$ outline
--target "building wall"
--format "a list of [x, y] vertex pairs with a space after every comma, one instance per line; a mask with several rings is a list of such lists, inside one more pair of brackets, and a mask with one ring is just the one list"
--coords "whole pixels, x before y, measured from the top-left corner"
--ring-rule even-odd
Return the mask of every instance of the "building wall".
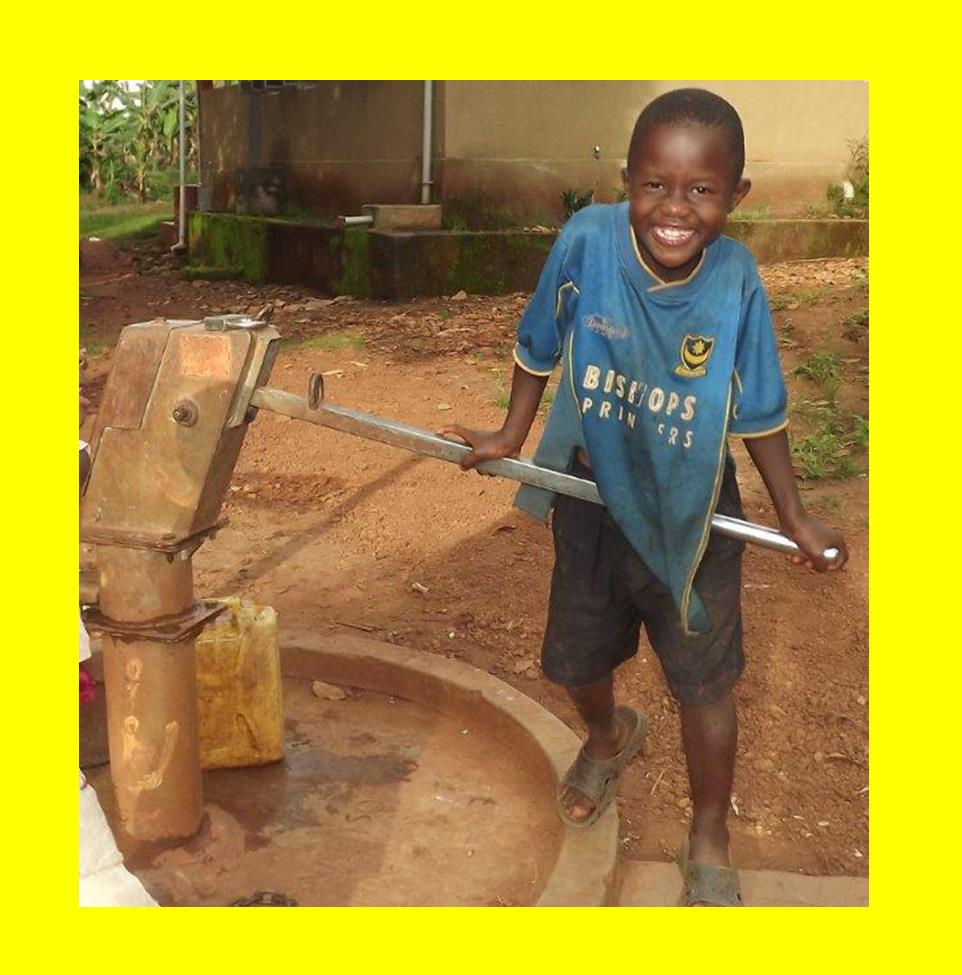
[[[729, 99], [740, 112], [746, 132], [746, 174], [754, 183], [744, 207], [768, 206], [774, 215], [789, 216], [825, 202], [825, 186], [843, 178], [853, 142], [868, 134], [868, 85], [861, 81], [451, 81], [436, 83], [434, 147], [435, 198], [444, 204], [446, 219], [480, 227], [511, 223], [557, 223], [563, 214], [561, 192], [594, 190], [598, 201], [614, 200], [621, 184], [620, 172], [635, 119], [643, 105], [664, 91], [683, 86], [705, 87]], [[362, 203], [411, 203], [419, 201], [423, 81], [324, 81], [310, 87], [258, 93], [230, 87], [201, 91], [201, 177], [204, 201], [209, 209], [245, 212], [333, 215], [356, 212]]]
[[320, 81], [310, 87], [286, 88], [276, 91], [249, 91], [233, 86], [200, 91], [201, 182], [208, 209], [245, 213], [298, 214], [309, 212], [325, 217], [358, 212], [362, 202], [415, 202], [419, 197], [423, 87], [420, 81]]
[[[707, 88], [728, 99], [739, 111], [746, 134], [746, 174], [754, 186], [743, 207], [768, 206], [775, 216], [796, 215], [807, 206], [824, 204], [826, 186], [843, 178], [854, 142], [868, 135], [868, 83], [856, 81], [691, 81], [454, 81], [445, 83], [445, 158], [443, 162], [443, 201], [449, 213], [463, 210], [477, 221], [485, 211], [493, 223], [504, 217], [535, 222], [555, 221], [561, 213], [560, 193], [570, 188], [582, 192], [593, 188], [599, 201], [613, 200], [621, 186], [620, 172], [637, 113], [653, 98], [670, 89], [689, 86]], [[600, 158], [594, 159], [594, 146], [601, 146]]]

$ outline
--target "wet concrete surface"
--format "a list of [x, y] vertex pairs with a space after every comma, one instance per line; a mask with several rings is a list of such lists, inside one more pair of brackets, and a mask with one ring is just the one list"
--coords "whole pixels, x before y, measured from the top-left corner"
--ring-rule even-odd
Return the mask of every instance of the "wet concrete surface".
[[221, 770], [204, 773], [205, 818], [199, 835], [180, 847], [159, 851], [133, 845], [118, 829], [108, 766], [87, 768], [128, 864], [162, 905], [225, 906], [258, 890], [273, 890], [294, 898], [300, 906], [422, 905], [487, 906], [535, 904], [557, 859], [562, 830], [549, 800], [519, 757], [484, 731], [426, 707], [373, 692], [348, 689], [346, 699], [330, 701], [313, 696], [310, 679], [287, 677], [284, 681], [286, 730], [283, 762], [258, 768]]

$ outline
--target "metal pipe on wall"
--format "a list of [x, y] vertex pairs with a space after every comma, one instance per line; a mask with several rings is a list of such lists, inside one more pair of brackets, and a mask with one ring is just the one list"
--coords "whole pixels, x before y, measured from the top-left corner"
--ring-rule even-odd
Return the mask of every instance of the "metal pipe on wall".
[[422, 141], [422, 159], [421, 204], [430, 204], [431, 200], [432, 172], [432, 139], [433, 117], [433, 81], [424, 81], [424, 103]]
[[179, 206], [178, 241], [172, 250], [178, 253], [182, 252], [186, 246], [186, 135], [186, 123], [185, 119], [186, 111], [185, 80], [180, 80], [179, 85]]

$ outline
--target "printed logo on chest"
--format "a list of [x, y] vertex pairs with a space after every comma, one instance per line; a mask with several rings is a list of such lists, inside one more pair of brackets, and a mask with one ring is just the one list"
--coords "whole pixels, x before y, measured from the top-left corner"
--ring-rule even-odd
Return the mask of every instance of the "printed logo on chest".
[[673, 369], [676, 375], [687, 378], [700, 377], [706, 375], [707, 370], [706, 366], [713, 350], [714, 338], [700, 335], [686, 334], [682, 342], [680, 350], [680, 363]]
[[617, 325], [605, 316], [592, 313], [584, 316], [581, 322], [586, 329], [609, 339], [622, 340], [628, 337], [628, 328], [623, 325]]

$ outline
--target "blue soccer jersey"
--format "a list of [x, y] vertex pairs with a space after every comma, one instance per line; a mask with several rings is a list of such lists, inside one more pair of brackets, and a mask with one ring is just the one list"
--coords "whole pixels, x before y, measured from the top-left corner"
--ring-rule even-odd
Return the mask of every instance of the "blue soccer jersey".
[[[614, 520], [649, 568], [670, 589], [688, 631], [708, 628], [707, 615], [691, 584], [707, 543], [722, 476], [729, 433], [746, 437], [771, 434], [787, 426], [786, 396], [768, 304], [751, 254], [735, 241], [722, 236], [705, 249], [698, 266], [685, 281], [664, 283], [644, 265], [631, 229], [627, 203], [587, 207], [570, 218], [555, 244], [519, 326], [514, 360], [527, 372], [547, 376], [562, 362], [562, 380], [534, 460], [555, 470], [569, 470], [577, 446], [587, 450], [599, 491]], [[554, 497], [542, 489], [522, 486], [515, 503], [537, 517], [545, 520]]]

